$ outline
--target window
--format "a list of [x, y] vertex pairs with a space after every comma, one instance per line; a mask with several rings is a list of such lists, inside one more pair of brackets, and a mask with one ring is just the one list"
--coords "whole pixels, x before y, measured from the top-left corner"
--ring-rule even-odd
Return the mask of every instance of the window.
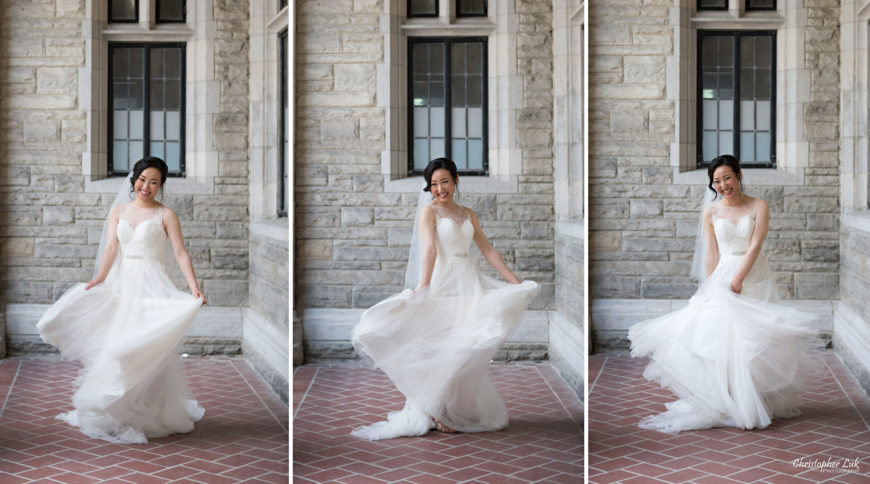
[[130, 23], [137, 23], [139, 20], [139, 4], [138, 0], [110, 0], [108, 14], [109, 22]]
[[186, 9], [184, 0], [156, 0], [156, 12], [157, 16], [156, 21], [159, 23], [183, 23], [187, 20], [185, 19]]
[[698, 94], [698, 166], [705, 166], [715, 157], [722, 154], [734, 154], [745, 167], [775, 167], [775, 52], [776, 36], [775, 31], [699, 31]]
[[280, 0], [279, 3], [279, 11], [284, 9], [288, 4], [287, 0]]
[[487, 17], [487, 6], [485, 0], [457, 0], [457, 17]]
[[410, 38], [409, 43], [409, 101], [408, 132], [410, 136], [409, 173], [420, 174], [431, 159], [444, 156], [452, 159], [462, 174], [486, 175], [488, 170], [487, 150], [487, 42], [485, 38], [450, 38], [446, 39]]
[[408, 17], [438, 17], [438, 0], [408, 0], [407, 11]]
[[776, 0], [746, 0], [746, 10], [750, 11], [755, 10], [776, 10]]
[[[745, 0], [745, 8], [747, 11], [758, 10], [776, 10], [776, 0]], [[698, 0], [697, 6], [697, 10], [729, 10], [728, 0]]]
[[289, 112], [289, 106], [287, 89], [288, 83], [288, 60], [287, 56], [288, 44], [288, 30], [284, 30], [279, 35], [279, 54], [280, 58], [279, 81], [280, 102], [279, 143], [280, 148], [278, 181], [279, 185], [278, 216], [283, 217], [287, 216], [289, 201], [289, 140], [287, 135]]
[[137, 160], [147, 155], [163, 158], [169, 167], [170, 175], [183, 176], [185, 171], [184, 154], [184, 96], [185, 44], [149, 44], [109, 43], [109, 104], [108, 121], [110, 145], [108, 151], [108, 170], [111, 175], [125, 175]]

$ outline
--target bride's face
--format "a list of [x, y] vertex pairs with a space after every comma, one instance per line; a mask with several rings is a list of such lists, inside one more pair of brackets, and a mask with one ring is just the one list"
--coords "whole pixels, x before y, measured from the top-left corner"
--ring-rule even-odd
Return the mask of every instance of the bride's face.
[[455, 182], [448, 170], [442, 168], [434, 171], [431, 178], [430, 187], [430, 191], [433, 195], [437, 203], [448, 203], [452, 201], [455, 193]]
[[734, 172], [732, 168], [726, 165], [722, 165], [715, 169], [713, 175], [713, 187], [722, 198], [728, 199], [738, 197], [741, 195], [738, 176]]
[[138, 198], [144, 201], [152, 201], [159, 191], [161, 185], [162, 177], [160, 171], [153, 167], [149, 167], [142, 171], [142, 172], [134, 183], [134, 187], [137, 197]]

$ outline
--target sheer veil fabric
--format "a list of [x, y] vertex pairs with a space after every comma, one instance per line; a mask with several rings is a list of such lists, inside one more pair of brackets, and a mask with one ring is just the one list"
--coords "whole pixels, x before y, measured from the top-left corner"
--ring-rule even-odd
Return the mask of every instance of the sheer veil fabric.
[[[167, 253], [168, 237], [162, 225], [163, 208], [154, 215], [135, 224], [126, 218], [123, 210], [117, 228], [118, 254], [104, 282], [86, 290], [84, 282], [74, 285], [49, 308], [36, 325], [43, 340], [57, 347], [65, 359], [79, 361], [83, 366], [74, 382], [73, 409], [58, 415], [59, 419], [79, 428], [86, 435], [115, 443], [146, 443], [149, 439], [193, 430], [194, 422], [202, 417], [204, 410], [193, 397], [181, 372], [178, 355], [181, 341], [204, 301], [176, 288], [166, 272], [164, 260], [176, 261]], [[130, 201], [128, 184], [124, 182], [114, 201], [113, 207]], [[108, 215], [102, 236], [100, 255], [94, 265], [99, 266], [108, 234]]]
[[538, 291], [538, 285], [530, 280], [514, 285], [480, 274], [469, 256], [475, 227], [468, 216], [460, 220], [436, 215], [435, 226], [437, 258], [429, 288], [417, 294], [411, 289], [419, 284], [419, 235], [416, 231], [420, 211], [431, 198], [426, 192], [419, 196], [415, 226], [404, 290], [366, 310], [352, 333], [352, 342], [357, 352], [383, 370], [406, 399], [403, 409], [389, 413], [387, 420], [355, 429], [352, 435], [371, 440], [421, 435], [433, 428], [435, 419], [456, 430], [464, 432], [499, 430], [508, 425], [507, 408], [488, 376], [489, 362], [503, 342], [514, 330], [525, 308]]

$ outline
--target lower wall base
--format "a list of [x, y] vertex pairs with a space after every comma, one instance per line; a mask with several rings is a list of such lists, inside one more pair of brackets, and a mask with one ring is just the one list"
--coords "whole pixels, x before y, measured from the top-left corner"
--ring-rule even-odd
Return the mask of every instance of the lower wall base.
[[834, 307], [833, 336], [833, 347], [844, 363], [856, 377], [866, 393], [870, 394], [870, 321], [866, 321], [845, 304], [838, 301]]
[[[194, 320], [183, 341], [183, 351], [188, 354], [203, 355], [233, 355], [241, 353], [242, 333], [242, 308], [227, 307], [203, 306]], [[48, 308], [48, 304], [8, 304], [6, 308], [6, 327], [7, 348], [10, 355], [17, 355], [29, 353], [51, 353], [56, 352], [54, 347], [42, 341], [36, 329], [36, 324]]]
[[[629, 349], [630, 343], [627, 337], [629, 328], [636, 323], [661, 316], [681, 308], [687, 304], [689, 300], [625, 299], [599, 299], [591, 302], [590, 317], [590, 326], [593, 348], [595, 352]], [[831, 342], [831, 336], [834, 329], [834, 301], [804, 300], [781, 301], [783, 305], [794, 307], [800, 310], [816, 314], [820, 317], [817, 328], [821, 337], [827, 342]]]
[[[310, 363], [329, 360], [354, 359], [359, 358], [349, 341], [352, 329], [358, 322], [363, 309], [313, 308], [304, 310], [302, 318], [305, 362]], [[521, 360], [532, 360], [537, 361], [547, 359], [549, 338], [549, 313], [545, 311], [525, 311], [514, 334], [495, 355], [494, 360], [504, 361]]]
[[266, 319], [256, 311], [250, 308], [244, 308], [242, 326], [243, 331], [242, 346], [242, 354], [252, 365], [284, 402], [288, 404], [289, 394], [289, 353], [288, 334], [286, 326], [282, 329]]
[[564, 378], [582, 401], [583, 399], [583, 384], [585, 377], [585, 357], [586, 353], [584, 341], [584, 333], [582, 327], [574, 324], [559, 312], [551, 312], [549, 330], [549, 359], [551, 364]]

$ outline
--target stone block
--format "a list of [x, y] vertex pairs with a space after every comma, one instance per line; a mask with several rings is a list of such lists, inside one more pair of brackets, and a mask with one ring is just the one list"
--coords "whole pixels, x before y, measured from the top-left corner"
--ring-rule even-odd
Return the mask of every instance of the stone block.
[[40, 94], [74, 94], [77, 90], [77, 69], [71, 68], [40, 68], [36, 70], [37, 84], [37, 92]]
[[825, 273], [799, 272], [794, 274], [794, 297], [797, 299], [837, 299], [839, 290], [839, 277], [837, 273]]
[[337, 64], [333, 66], [334, 74], [334, 87], [335, 91], [363, 91], [374, 90], [376, 87], [376, 66], [372, 64]]
[[633, 199], [629, 201], [630, 213], [630, 217], [634, 218], [657, 217], [661, 215], [663, 210], [662, 200], [648, 199]]
[[4, 257], [34, 257], [34, 238], [27, 238], [15, 237], [13, 238], [0, 238], [0, 253]]
[[626, 112], [615, 111], [611, 115], [610, 131], [615, 134], [620, 133], [644, 133], [648, 131], [648, 112], [641, 110]]
[[374, 220], [374, 212], [372, 208], [366, 207], [341, 207], [341, 226], [347, 227], [371, 225]]
[[330, 118], [322, 120], [320, 134], [321, 140], [326, 141], [353, 141], [358, 139], [358, 120], [355, 118]]
[[60, 141], [61, 125], [60, 121], [56, 120], [25, 120], [23, 129], [24, 141], [36, 143], [52, 143]]
[[74, 223], [75, 219], [75, 208], [71, 207], [43, 207], [43, 224], [48, 225], [66, 225]]

